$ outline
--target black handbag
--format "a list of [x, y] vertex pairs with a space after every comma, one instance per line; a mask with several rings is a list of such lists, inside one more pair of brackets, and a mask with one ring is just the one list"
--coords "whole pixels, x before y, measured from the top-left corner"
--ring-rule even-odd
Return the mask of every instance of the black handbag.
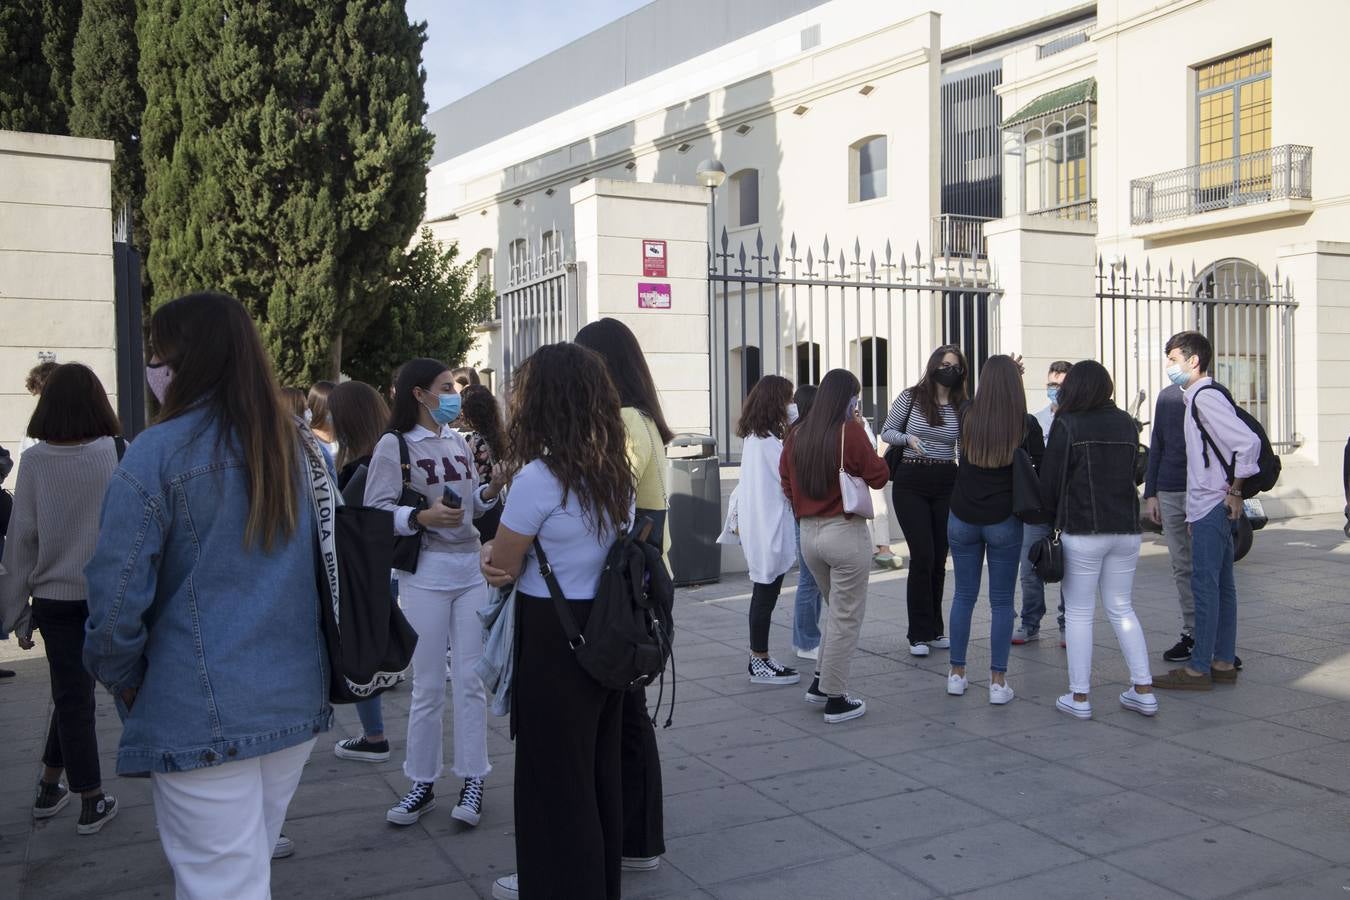
[[[404, 435], [392, 429], [389, 433], [395, 435], [399, 446], [402, 487], [398, 503], [399, 507], [410, 507], [417, 511], [425, 510], [429, 507], [425, 496], [413, 487], [411, 481], [411, 467], [409, 450]], [[422, 543], [422, 532], [408, 536], [396, 536], [394, 540], [392, 563], [393, 568], [411, 573], [416, 572]]]
[[1033, 524], [1044, 524], [1050, 521], [1050, 515], [1043, 507], [1039, 484], [1039, 478], [1030, 455], [1024, 448], [1019, 447], [1014, 451], [1013, 462], [1013, 514], [1024, 523]]
[[1068, 449], [1065, 455], [1061, 475], [1058, 502], [1052, 532], [1032, 546], [1028, 554], [1028, 560], [1032, 563], [1037, 575], [1043, 583], [1052, 584], [1062, 582], [1065, 572], [1065, 562], [1059, 525], [1062, 521], [1066, 498], [1067, 475], [1073, 444], [1070, 423], [1067, 418], [1061, 417], [1056, 420], [1065, 428]]

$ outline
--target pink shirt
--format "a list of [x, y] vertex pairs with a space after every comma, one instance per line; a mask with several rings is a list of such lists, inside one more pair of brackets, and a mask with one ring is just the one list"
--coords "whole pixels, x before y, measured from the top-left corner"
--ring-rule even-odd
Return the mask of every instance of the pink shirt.
[[[1207, 431], [1222, 452], [1225, 460], [1231, 461], [1236, 453], [1235, 478], [1247, 478], [1259, 473], [1260, 438], [1238, 418], [1235, 408], [1219, 390], [1208, 390], [1198, 394], [1201, 388], [1214, 383], [1212, 378], [1204, 377], [1182, 392], [1186, 409], [1184, 428], [1187, 462], [1186, 519], [1191, 523], [1201, 520], [1223, 501], [1231, 485], [1224, 468], [1212, 447], [1207, 448], [1191, 410], [1195, 405]], [[1205, 465], [1205, 449], [1209, 450], [1209, 467]]]

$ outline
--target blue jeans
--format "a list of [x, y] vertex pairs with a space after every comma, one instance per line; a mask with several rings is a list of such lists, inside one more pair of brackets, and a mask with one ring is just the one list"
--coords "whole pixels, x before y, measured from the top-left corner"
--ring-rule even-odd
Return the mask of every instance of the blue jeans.
[[[1045, 584], [1036, 573], [1034, 566], [1028, 558], [1031, 548], [1050, 533], [1051, 529], [1048, 524], [1024, 524], [1021, 550], [1019, 579], [1022, 593], [1021, 621], [1023, 629], [1029, 634], [1039, 631], [1042, 620], [1047, 610], [1045, 602]], [[1061, 586], [1057, 620], [1060, 631], [1063, 632], [1065, 627], [1065, 608]]]
[[1006, 672], [1013, 628], [1013, 603], [1023, 536], [1023, 523], [1014, 516], [994, 525], [983, 526], [967, 523], [950, 513], [948, 523], [948, 537], [955, 575], [954, 596], [949, 620], [950, 640], [950, 664], [954, 667], [965, 667], [973, 610], [980, 591], [985, 554], [987, 549], [990, 578], [989, 593], [992, 616], [990, 633], [991, 643], [991, 672]]
[[822, 600], [819, 588], [801, 554], [800, 523], [796, 523], [796, 537], [799, 573], [795, 601], [793, 633], [793, 643], [795, 648], [806, 650], [814, 649], [819, 646], [821, 639], [819, 624]]
[[1191, 584], [1195, 602], [1195, 643], [1189, 665], [1195, 672], [1208, 673], [1211, 669], [1211, 661], [1217, 660], [1231, 664], [1235, 657], [1237, 621], [1237, 594], [1234, 576], [1234, 552], [1233, 523], [1228, 518], [1226, 505], [1221, 503], [1205, 516], [1191, 525], [1192, 563]]
[[382, 715], [382, 704], [380, 694], [354, 704], [362, 726], [363, 736], [384, 735], [384, 725]]

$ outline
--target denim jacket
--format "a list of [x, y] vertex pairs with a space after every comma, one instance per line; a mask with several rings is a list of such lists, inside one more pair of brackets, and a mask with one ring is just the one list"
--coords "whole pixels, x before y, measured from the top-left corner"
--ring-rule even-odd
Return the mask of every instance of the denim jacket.
[[[1044, 508], [1058, 511], [1056, 527], [1065, 533], [1079, 535], [1140, 533], [1139, 516], [1139, 499], [1134, 477], [1138, 443], [1137, 430], [1130, 415], [1113, 404], [1081, 413], [1057, 415], [1039, 471]], [[1059, 510], [1061, 479], [1064, 483], [1064, 508]]]
[[[301, 493], [297, 531], [288, 539], [281, 537], [270, 553], [244, 542], [249, 490], [242, 455], [201, 408], [145, 431], [129, 448], [104, 497], [97, 548], [86, 570], [90, 610], [84, 652], [85, 665], [113, 694], [124, 726], [116, 766], [119, 775], [177, 772], [255, 757], [299, 745], [331, 726], [332, 711], [327, 701], [327, 661], [319, 617], [314, 510]], [[129, 710], [120, 696], [128, 688], [138, 692]], [[297, 489], [306, 489], [297, 466]]]

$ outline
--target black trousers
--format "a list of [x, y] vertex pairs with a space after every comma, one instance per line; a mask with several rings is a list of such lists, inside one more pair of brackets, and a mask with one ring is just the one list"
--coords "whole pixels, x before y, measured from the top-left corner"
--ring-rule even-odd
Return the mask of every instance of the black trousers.
[[897, 467], [893, 487], [893, 505], [904, 535], [910, 557], [910, 566], [907, 579], [908, 639], [911, 643], [931, 641], [945, 634], [942, 606], [946, 564], [949, 552], [947, 528], [951, 497], [956, 474], [955, 463], [928, 465], [902, 464]]
[[[514, 677], [514, 709], [516, 725], [515, 812], [517, 863], [521, 895], [536, 900], [575, 900], [597, 898], [620, 900], [623, 811], [620, 765], [622, 692], [604, 689], [580, 667], [568, 645], [551, 599], [520, 595], [518, 626], [519, 655]], [[590, 615], [591, 602], [574, 602], [570, 605], [582, 630]]]
[[[663, 787], [659, 749], [654, 726], [648, 713], [645, 687], [641, 687], [625, 693], [622, 704], [621, 761], [623, 812], [622, 856], [643, 859], [662, 855], [665, 851], [663, 812]], [[638, 518], [647, 517], [654, 524], [650, 541], [659, 547], [663, 545], [666, 510], [637, 509]]]
[[42, 760], [45, 766], [65, 769], [69, 790], [78, 793], [101, 788], [101, 774], [95, 724], [95, 680], [85, 669], [82, 658], [88, 609], [85, 601], [63, 601], [32, 598], [33, 616], [37, 630], [41, 632], [46, 650], [54, 708]]
[[771, 618], [781, 593], [784, 575], [780, 575], [772, 582], [767, 584], [753, 583], [749, 615], [750, 647], [752, 653], [767, 653]]

